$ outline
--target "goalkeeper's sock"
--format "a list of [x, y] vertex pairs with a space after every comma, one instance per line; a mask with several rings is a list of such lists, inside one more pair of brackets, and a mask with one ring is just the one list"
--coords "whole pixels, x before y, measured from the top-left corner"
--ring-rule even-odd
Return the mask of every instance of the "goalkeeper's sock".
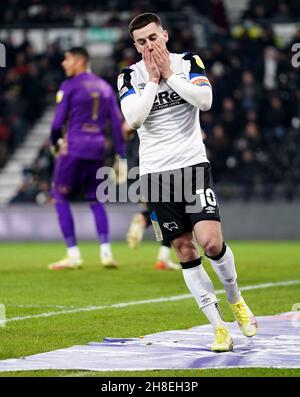
[[213, 285], [208, 275], [205, 270], [201, 264], [201, 258], [197, 259], [192, 261], [181, 263], [183, 274], [184, 279], [188, 288], [196, 301], [198, 305], [214, 328], [216, 328], [219, 326], [225, 326], [221, 317]]
[[77, 246], [77, 242], [75, 234], [74, 222], [69, 203], [66, 201], [62, 202], [60, 202], [55, 204], [56, 211], [58, 216], [59, 225], [65, 240], [67, 247], [72, 247]]
[[104, 244], [109, 242], [109, 228], [107, 214], [105, 208], [103, 204], [99, 202], [90, 205], [90, 207], [93, 213], [95, 221], [98, 237], [101, 244]]
[[111, 247], [110, 243], [105, 243], [100, 245], [100, 257], [103, 258], [107, 259], [111, 259], [113, 258], [112, 254]]
[[73, 259], [79, 259], [81, 258], [81, 254], [79, 249], [78, 246], [74, 246], [72, 247], [68, 247], [67, 250], [67, 256]]
[[218, 256], [214, 257], [210, 257], [206, 255], [209, 259], [213, 268], [218, 276], [225, 289], [229, 303], [233, 304], [238, 302], [241, 298], [241, 294], [237, 282], [237, 275], [235, 267], [234, 258], [232, 251], [229, 246], [223, 243], [223, 247], [221, 252]]

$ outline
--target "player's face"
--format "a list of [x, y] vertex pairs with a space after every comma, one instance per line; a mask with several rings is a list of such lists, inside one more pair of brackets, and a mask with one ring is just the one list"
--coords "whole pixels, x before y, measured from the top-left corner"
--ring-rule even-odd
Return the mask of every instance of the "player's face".
[[141, 53], [146, 46], [150, 51], [153, 51], [153, 46], [155, 42], [161, 44], [164, 48], [168, 40], [168, 35], [167, 31], [160, 26], [153, 22], [140, 29], [134, 30], [132, 34], [134, 40], [134, 44], [138, 52]]
[[69, 52], [66, 52], [64, 58], [63, 63], [62, 61], [62, 66], [64, 70], [67, 77], [71, 77], [75, 75], [77, 70], [78, 62], [78, 57], [75, 55]]

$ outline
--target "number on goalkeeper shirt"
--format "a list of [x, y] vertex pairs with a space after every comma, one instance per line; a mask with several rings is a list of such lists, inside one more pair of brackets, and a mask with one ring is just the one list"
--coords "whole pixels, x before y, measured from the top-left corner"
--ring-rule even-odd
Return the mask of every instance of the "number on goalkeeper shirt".
[[93, 100], [92, 105], [92, 120], [97, 120], [99, 116], [100, 97], [99, 93], [97, 92], [93, 92], [92, 91], [91, 96]]

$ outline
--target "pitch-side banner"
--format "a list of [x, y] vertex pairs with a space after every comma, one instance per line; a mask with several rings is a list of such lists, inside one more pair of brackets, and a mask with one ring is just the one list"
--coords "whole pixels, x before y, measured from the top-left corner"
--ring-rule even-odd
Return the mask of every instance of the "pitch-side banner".
[[300, 312], [290, 312], [272, 316], [258, 317], [259, 325], [259, 331], [257, 336], [251, 339], [243, 337], [235, 323], [227, 323], [234, 340], [234, 351], [226, 353], [212, 353], [210, 349], [214, 336], [210, 325], [204, 325], [185, 330], [172, 330], [136, 338], [118, 339], [106, 338], [102, 343], [92, 342], [87, 345], [72, 347], [34, 355], [20, 359], [10, 359], [0, 361], [0, 371], [56, 369], [75, 370], [91, 370], [98, 371], [176, 369], [258, 367], [271, 368], [300, 368]]

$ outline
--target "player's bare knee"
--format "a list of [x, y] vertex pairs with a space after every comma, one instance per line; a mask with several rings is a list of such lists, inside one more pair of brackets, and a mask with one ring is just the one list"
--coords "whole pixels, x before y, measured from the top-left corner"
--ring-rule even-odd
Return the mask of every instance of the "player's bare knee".
[[190, 261], [195, 259], [199, 256], [198, 251], [194, 244], [192, 240], [184, 236], [180, 236], [172, 241], [172, 244], [177, 254], [180, 261], [185, 262]]
[[219, 255], [222, 249], [223, 242], [216, 238], [210, 238], [202, 243], [202, 247], [206, 255], [213, 257]]

